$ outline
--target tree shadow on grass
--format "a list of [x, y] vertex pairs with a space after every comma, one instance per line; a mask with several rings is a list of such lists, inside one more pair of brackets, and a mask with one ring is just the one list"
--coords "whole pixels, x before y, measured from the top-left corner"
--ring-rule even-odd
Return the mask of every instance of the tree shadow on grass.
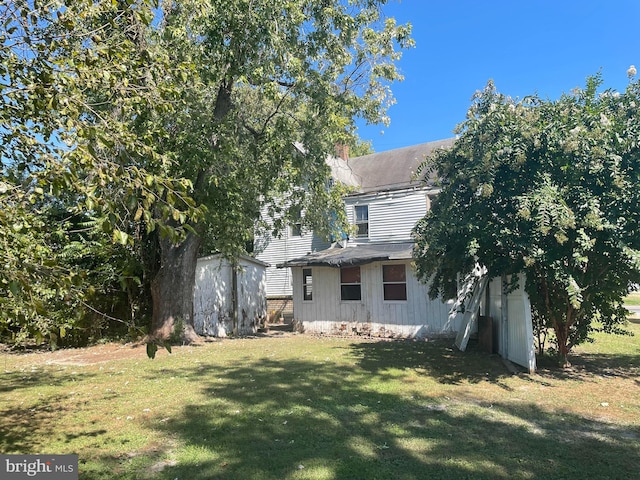
[[[394, 368], [413, 365], [410, 360], [424, 356], [422, 346], [409, 347], [396, 344], [374, 348], [376, 344], [350, 346], [357, 361], [352, 365], [326, 361], [260, 359], [229, 368], [222, 373], [214, 366], [200, 367], [199, 376], [191, 375], [209, 399], [203, 403], [185, 405], [180, 415], [167, 421], [150, 420], [148, 428], [177, 439], [184, 446], [174, 464], [143, 478], [206, 480], [211, 479], [463, 479], [627, 479], [637, 476], [640, 463], [640, 430], [587, 419], [568, 412], [548, 412], [534, 405], [506, 402], [487, 406], [432, 397], [428, 391], [417, 397], [387, 389], [386, 373], [390, 361]], [[432, 368], [438, 378], [447, 382], [463, 378], [463, 370], [450, 378], [446, 365]], [[472, 377], [487, 369], [472, 366]], [[176, 375], [194, 372], [186, 368], [174, 370]], [[456, 367], [456, 355], [449, 367]]]
[[[59, 417], [68, 414], [61, 407], [67, 398], [66, 394], [39, 398], [36, 402], [29, 401], [27, 406], [19, 406], [1, 410], [0, 429], [0, 451], [4, 453], [17, 453], [32, 452], [43, 443], [43, 438], [51, 438], [62, 433], [57, 431], [56, 424]], [[96, 436], [102, 434], [105, 430], [84, 431], [83, 436]]]
[[0, 388], [0, 393], [16, 391], [25, 388], [33, 388], [41, 385], [56, 386], [71, 385], [79, 379], [86, 380], [96, 375], [94, 375], [84, 371], [80, 374], [73, 372], [64, 373], [57, 371], [53, 374], [45, 369], [40, 368], [29, 370], [27, 369], [8, 372], [4, 372], [1, 377]]
[[[506, 368], [498, 355], [481, 352], [476, 343], [470, 342], [466, 352], [459, 351], [450, 340], [422, 341], [409, 341], [385, 341], [356, 343], [350, 346], [358, 360], [359, 366], [371, 373], [383, 375], [393, 369], [412, 369], [434, 378], [440, 383], [455, 385], [463, 383], [475, 383], [489, 381], [509, 391], [503, 380], [512, 375]], [[531, 381], [545, 384], [545, 379], [599, 381], [603, 378], [619, 378], [636, 380], [640, 375], [640, 354], [617, 354], [577, 353], [571, 356], [572, 367], [567, 369], [558, 367], [557, 360], [549, 356], [538, 357], [538, 375], [528, 377]]]
[[618, 354], [582, 353], [573, 354], [570, 358], [571, 366], [567, 368], [558, 367], [556, 358], [550, 356], [538, 357], [538, 375], [563, 380], [599, 381], [604, 378], [616, 378], [637, 380], [640, 375], [640, 355], [632, 354]]
[[394, 369], [413, 369], [423, 375], [435, 378], [439, 383], [455, 385], [463, 383], [476, 383], [487, 381], [494, 383], [508, 390], [509, 388], [501, 380], [512, 375], [501, 361], [498, 355], [490, 354], [479, 351], [475, 342], [470, 342], [466, 351], [462, 352], [455, 347], [452, 340], [438, 340], [426, 341], [409, 340], [405, 341], [387, 341], [356, 343], [350, 346], [353, 351], [359, 366], [368, 372], [379, 375]]

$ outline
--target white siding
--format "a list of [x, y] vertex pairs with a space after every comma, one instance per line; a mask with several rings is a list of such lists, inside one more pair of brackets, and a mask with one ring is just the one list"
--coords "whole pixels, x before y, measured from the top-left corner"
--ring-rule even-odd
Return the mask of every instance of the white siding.
[[504, 356], [513, 362], [526, 368], [531, 372], [535, 371], [536, 366], [535, 357], [535, 351], [531, 313], [530, 305], [528, 296], [524, 288], [525, 280], [522, 274], [519, 279], [519, 288], [507, 295], [507, 308], [508, 338], [507, 342], [508, 348]]
[[269, 264], [271, 266], [266, 268], [267, 288], [266, 293], [268, 297], [292, 296], [292, 289], [291, 268], [277, 268], [276, 265], [292, 259], [301, 257], [311, 252], [323, 250], [329, 248], [330, 244], [318, 238], [310, 232], [305, 232], [300, 236], [291, 236], [290, 228], [287, 227], [280, 238], [269, 236], [261, 239], [260, 252], [256, 254], [256, 258]]
[[296, 321], [301, 322], [306, 332], [332, 334], [361, 334], [385, 337], [420, 337], [453, 336], [458, 328], [460, 314], [449, 314], [453, 303], [428, 299], [427, 286], [419, 282], [413, 273], [410, 260], [402, 262], [384, 262], [384, 264], [405, 263], [407, 271], [407, 301], [383, 301], [382, 263], [378, 262], [361, 266], [361, 283], [362, 301], [340, 301], [340, 269], [328, 267], [312, 267], [313, 285], [313, 301], [302, 301], [302, 268], [293, 268], [293, 279], [300, 288], [294, 288], [294, 314]]
[[266, 292], [267, 297], [277, 297], [292, 296], [291, 268], [277, 268], [276, 266], [288, 260], [304, 256], [309, 253], [329, 248], [330, 244], [316, 236], [311, 232], [304, 232], [299, 236], [291, 236], [291, 227], [285, 227], [279, 238], [271, 234], [273, 222], [267, 215], [267, 210], [263, 209], [262, 213], [263, 219], [268, 225], [268, 231], [255, 240], [255, 258], [270, 265], [266, 270], [267, 287]]
[[[233, 331], [233, 303], [232, 299], [233, 285], [233, 275], [232, 268], [228, 260], [219, 255], [214, 255], [209, 257], [198, 259], [196, 270], [196, 282], [194, 292], [194, 328], [198, 334], [209, 336], [224, 337]], [[259, 325], [266, 317], [266, 280], [265, 267], [250, 260], [240, 258], [237, 276], [238, 300], [238, 334], [245, 334], [255, 333]]]
[[221, 261], [221, 257], [198, 259], [196, 270], [196, 280], [194, 292], [194, 327], [197, 334], [208, 336], [225, 336], [227, 331], [231, 330], [232, 307], [231, 296], [232, 286], [231, 281], [232, 277], [230, 263]]
[[352, 239], [355, 243], [368, 241], [372, 243], [406, 241], [411, 240], [411, 232], [415, 225], [427, 213], [427, 191], [423, 189], [405, 191], [387, 192], [371, 195], [353, 196], [345, 198], [345, 203], [347, 210], [347, 216], [350, 223], [354, 225], [354, 211], [356, 205], [368, 205], [369, 214], [369, 239], [357, 238]]
[[502, 279], [498, 277], [493, 279], [489, 285], [489, 314], [492, 318], [498, 342], [498, 353], [503, 357], [517, 364], [526, 368], [531, 372], [535, 371], [536, 367], [535, 350], [530, 305], [527, 293], [524, 289], [525, 280], [522, 274], [519, 279], [519, 288], [508, 294], [504, 294]]

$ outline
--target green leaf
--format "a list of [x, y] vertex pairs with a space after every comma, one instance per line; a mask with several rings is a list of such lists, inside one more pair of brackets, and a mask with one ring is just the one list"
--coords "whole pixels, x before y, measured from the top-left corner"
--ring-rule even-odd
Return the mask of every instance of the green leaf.
[[155, 358], [158, 348], [156, 344], [152, 342], [148, 342], [146, 345], [146, 350], [148, 358], [153, 359]]
[[113, 231], [112, 238], [114, 242], [124, 246], [129, 242], [129, 235], [125, 232], [122, 231], [118, 229], [114, 229]]
[[14, 296], [18, 296], [20, 294], [22, 287], [21, 289], [21, 284], [16, 280], [11, 280], [9, 283], [9, 290]]

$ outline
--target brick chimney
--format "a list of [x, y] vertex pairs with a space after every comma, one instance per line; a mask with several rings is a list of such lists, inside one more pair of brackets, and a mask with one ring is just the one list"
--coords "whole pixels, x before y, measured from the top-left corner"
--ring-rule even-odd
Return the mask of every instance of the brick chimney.
[[335, 147], [336, 156], [341, 159], [345, 161], [349, 161], [349, 146], [345, 144], [336, 144]]

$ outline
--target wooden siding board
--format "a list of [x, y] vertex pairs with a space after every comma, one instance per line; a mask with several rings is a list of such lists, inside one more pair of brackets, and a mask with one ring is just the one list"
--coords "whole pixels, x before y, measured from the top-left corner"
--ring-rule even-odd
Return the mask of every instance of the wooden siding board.
[[274, 236], [270, 233], [273, 229], [273, 220], [268, 217], [267, 210], [263, 208], [262, 217], [267, 226], [266, 231], [255, 241], [256, 258], [271, 265], [266, 269], [266, 293], [268, 297], [289, 296], [293, 295], [292, 286], [293, 277], [290, 268], [277, 268], [277, 265], [294, 258], [302, 257], [308, 253], [323, 250], [331, 246], [328, 242], [318, 237], [311, 232], [304, 232], [299, 236], [292, 236], [288, 227], [283, 230], [280, 236]]
[[294, 237], [290, 236], [288, 230], [283, 233], [281, 238], [271, 237], [264, 240], [263, 248], [261, 252], [256, 255], [256, 258], [272, 265], [267, 268], [267, 296], [292, 296], [292, 276], [290, 268], [278, 268], [275, 266], [291, 259], [301, 257], [308, 253], [325, 249], [329, 247], [329, 243], [318, 238], [310, 233], [303, 233], [303, 235]]
[[519, 287], [508, 295], [507, 305], [508, 333], [507, 346], [508, 344], [507, 358], [513, 362], [526, 368], [531, 372], [535, 370], [535, 358], [534, 343], [530, 310], [530, 306], [527, 294], [524, 288], [524, 276], [520, 274], [519, 283]]
[[[407, 280], [408, 298], [406, 302], [402, 301], [385, 302], [383, 298], [382, 279], [382, 261], [361, 266], [362, 290], [362, 301], [340, 301], [340, 269], [329, 267], [312, 267], [314, 287], [314, 296], [312, 301], [302, 301], [302, 288], [294, 288], [294, 317], [304, 325], [305, 331], [312, 333], [335, 334], [370, 334], [374, 336], [413, 337], [452, 335], [448, 303], [437, 300], [432, 301], [428, 299], [427, 286], [419, 282], [415, 276], [410, 261], [384, 263], [405, 263], [407, 270]], [[294, 282], [302, 283], [302, 268], [296, 267], [292, 269]]]
[[[196, 282], [194, 290], [194, 327], [197, 333], [203, 335], [224, 337], [233, 330], [232, 280], [232, 268], [229, 262], [221, 256], [212, 256], [198, 260], [196, 270]], [[265, 267], [249, 261], [239, 260], [240, 270], [238, 274], [238, 330], [240, 334], [248, 334], [255, 333], [259, 324], [266, 316], [266, 282]]]
[[530, 305], [528, 297], [524, 288], [525, 278], [521, 275], [519, 281], [519, 288], [506, 295], [503, 290], [503, 280], [499, 277], [492, 279], [489, 285], [489, 314], [492, 318], [493, 322], [494, 341], [497, 345], [498, 352], [502, 357], [526, 368], [530, 373], [536, 370], [536, 364]]
[[426, 214], [427, 208], [426, 192], [421, 189], [416, 191], [400, 192], [393, 194], [386, 193], [377, 195], [361, 197], [347, 197], [345, 201], [348, 222], [353, 225], [355, 221], [355, 205], [369, 205], [369, 235], [368, 239], [354, 238], [354, 242], [365, 241], [373, 242], [404, 241], [411, 240], [411, 232], [417, 222]]

